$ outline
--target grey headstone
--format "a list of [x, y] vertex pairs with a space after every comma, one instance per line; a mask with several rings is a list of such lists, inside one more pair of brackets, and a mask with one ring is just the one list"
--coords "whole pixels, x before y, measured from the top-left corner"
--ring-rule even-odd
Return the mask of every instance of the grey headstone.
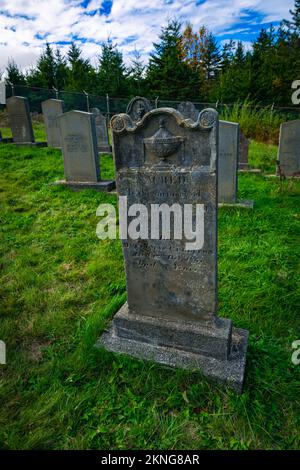
[[218, 199], [220, 203], [235, 203], [237, 199], [237, 173], [238, 165], [239, 143], [239, 124], [220, 120], [219, 125], [219, 151], [218, 174]]
[[[201, 111], [197, 124], [189, 122], [176, 110], [169, 108], [160, 108], [151, 111], [135, 124], [127, 114], [115, 115], [111, 121], [114, 143], [118, 196], [127, 196], [127, 208], [137, 203], [145, 205], [151, 215], [151, 204], [179, 205], [183, 210], [184, 204], [202, 204], [204, 209], [204, 243], [202, 247], [190, 251], [186, 249], [186, 239], [174, 239], [174, 220], [172, 219], [170, 240], [163, 237], [140, 239], [127, 238], [122, 241], [126, 272], [128, 301], [115, 316], [109, 331], [104, 333], [97, 343], [113, 351], [120, 352], [174, 366], [201, 369], [203, 373], [221, 383], [225, 383], [240, 392], [243, 384], [247, 331], [232, 329], [231, 321], [217, 316], [217, 169], [218, 143], [218, 116], [216, 111], [209, 109]], [[127, 225], [132, 220], [126, 215]]]
[[199, 113], [199, 112], [196, 108], [192, 102], [187, 101], [185, 102], [181, 102], [178, 106], [178, 111], [187, 119], [192, 119], [193, 121], [197, 121]]
[[249, 141], [245, 136], [240, 130], [239, 148], [239, 152], [238, 169], [241, 170], [245, 170], [249, 168], [248, 161], [249, 145]]
[[91, 111], [93, 113], [95, 120], [97, 143], [99, 152], [106, 153], [110, 153], [111, 151], [111, 147], [109, 143], [109, 139], [107, 126], [106, 117], [102, 115], [99, 109], [97, 108], [92, 108]]
[[280, 131], [280, 139], [279, 144], [278, 157], [280, 169], [281, 174], [285, 176], [300, 176], [300, 120], [293, 120], [281, 124]]
[[6, 102], [7, 110], [14, 143], [34, 143], [34, 137], [31, 119], [28, 99], [24, 97], [14, 96], [15, 97], [8, 98]]
[[126, 114], [129, 115], [133, 122], [137, 122], [141, 120], [145, 114], [151, 110], [152, 108], [150, 101], [143, 97], [141, 97], [137, 96], [130, 101], [127, 107]]
[[70, 111], [58, 117], [61, 131], [62, 145], [62, 149], [64, 160], [64, 168], [66, 181], [79, 182], [96, 182], [100, 180], [100, 175], [99, 160], [97, 148], [97, 142], [93, 114], [80, 111]]
[[64, 104], [62, 100], [50, 99], [42, 102], [42, 109], [46, 131], [47, 139], [47, 143], [49, 147], [61, 148], [61, 141], [60, 128], [58, 120], [59, 115], [63, 114], [64, 109]]

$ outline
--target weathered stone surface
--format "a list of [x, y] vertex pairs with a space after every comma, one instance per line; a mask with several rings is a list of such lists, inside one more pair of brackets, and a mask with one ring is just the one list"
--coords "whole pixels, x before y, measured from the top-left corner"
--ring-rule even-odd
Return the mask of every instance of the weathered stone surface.
[[67, 181], [96, 182], [100, 180], [100, 174], [95, 127], [93, 124], [93, 114], [80, 111], [70, 111], [58, 117], [61, 129], [62, 147], [64, 162], [65, 176]]
[[245, 136], [240, 130], [239, 146], [239, 150], [238, 169], [241, 170], [245, 170], [249, 169], [248, 161], [249, 145], [249, 141]]
[[66, 181], [58, 181], [57, 184], [65, 184], [77, 190], [85, 187], [95, 189], [102, 191], [104, 190], [109, 191], [114, 185], [113, 181], [100, 181], [100, 175], [99, 158], [98, 154], [94, 118], [93, 114], [80, 111], [70, 111], [58, 117], [61, 131], [62, 145], [62, 149], [64, 160], [64, 168]]
[[59, 115], [63, 114], [64, 108], [64, 104], [62, 100], [50, 99], [42, 102], [42, 109], [46, 131], [47, 139], [47, 143], [49, 147], [61, 148], [61, 137], [60, 128], [58, 120]]
[[103, 116], [98, 108], [92, 108], [91, 112], [93, 113], [95, 120], [96, 132], [97, 140], [97, 144], [99, 152], [106, 153], [111, 153], [111, 147], [109, 143], [109, 139], [106, 119], [105, 116]]
[[237, 174], [238, 164], [239, 142], [239, 124], [225, 121], [219, 121], [219, 151], [218, 174], [218, 199], [220, 203], [235, 203], [237, 199]]
[[278, 174], [285, 176], [300, 176], [300, 120], [296, 120], [292, 121], [289, 121], [281, 124], [280, 133], [280, 138], [278, 154], [279, 167], [278, 168]]
[[129, 103], [127, 107], [126, 114], [130, 116], [130, 117], [133, 122], [137, 122], [141, 120], [144, 115], [152, 109], [152, 105], [151, 105], [150, 101], [143, 97], [134, 97]]
[[[185, 236], [180, 240], [174, 236], [175, 220], [172, 219], [170, 237], [161, 236], [133, 239], [129, 237], [122, 240], [126, 271], [128, 304], [124, 305], [115, 316], [111, 328], [100, 337], [98, 344], [112, 351], [122, 352], [174, 366], [191, 368], [198, 367], [208, 376], [241, 391], [244, 374], [247, 331], [233, 329], [231, 321], [217, 316], [217, 191], [218, 119], [216, 111], [208, 109], [201, 112], [196, 122], [187, 121], [178, 111], [168, 108], [159, 108], [149, 112], [136, 124], [128, 115], [117, 115], [112, 118], [111, 125], [113, 132], [118, 195], [127, 197], [127, 207], [142, 203], [148, 210], [148, 235], [150, 235], [151, 213], [154, 204], [180, 205], [184, 213], [184, 204], [202, 205], [204, 217], [204, 244], [197, 249], [187, 250]], [[129, 226], [131, 219], [129, 215], [126, 222]]]
[[185, 119], [192, 119], [193, 121], [197, 121], [199, 113], [199, 112], [196, 108], [192, 102], [187, 101], [185, 102], [181, 102], [178, 106], [178, 110], [182, 115]]
[[6, 102], [7, 110], [11, 128], [13, 138], [13, 142], [18, 143], [34, 143], [34, 137], [29, 107], [28, 99], [24, 97], [14, 96], [7, 99]]

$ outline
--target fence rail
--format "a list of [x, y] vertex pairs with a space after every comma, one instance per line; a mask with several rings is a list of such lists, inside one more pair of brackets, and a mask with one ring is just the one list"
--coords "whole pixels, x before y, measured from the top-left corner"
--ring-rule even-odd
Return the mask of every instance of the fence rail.
[[[98, 96], [94, 94], [90, 94], [84, 91], [80, 92], [50, 89], [20, 85], [6, 84], [6, 94], [7, 98], [14, 96], [23, 96], [28, 98], [30, 105], [31, 112], [36, 113], [41, 113], [41, 102], [51, 98], [60, 99], [64, 101], [64, 105], [65, 111], [69, 111], [75, 109], [83, 111], [89, 111], [96, 106], [109, 120], [115, 114], [126, 112], [127, 105], [130, 99], [123, 97]], [[243, 106], [258, 110], [259, 109], [268, 109], [272, 111], [276, 111], [284, 115], [286, 119], [296, 119], [300, 117], [300, 108], [295, 106], [278, 106], [274, 103], [272, 104], [244, 104]], [[218, 102], [214, 103], [196, 101], [187, 99], [187, 101], [192, 101], [199, 111], [207, 107], [211, 107], [216, 109], [221, 113], [225, 110], [229, 110], [234, 107], [237, 103], [222, 103]], [[158, 98], [149, 100], [154, 107], [170, 107], [177, 108], [181, 101], [177, 100], [165, 100]]]

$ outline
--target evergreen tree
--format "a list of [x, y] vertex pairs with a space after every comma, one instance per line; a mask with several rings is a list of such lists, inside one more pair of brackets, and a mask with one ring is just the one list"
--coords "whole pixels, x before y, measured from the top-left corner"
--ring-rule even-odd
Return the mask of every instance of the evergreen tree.
[[152, 97], [159, 96], [163, 99], [179, 100], [184, 99], [193, 99], [198, 97], [198, 92], [196, 84], [196, 77], [191, 68], [189, 68], [188, 63], [183, 60], [181, 25], [177, 20], [172, 20], [163, 28], [160, 37], [159, 35], [160, 42], [154, 44], [155, 52], [151, 54], [147, 74], [147, 81]]
[[6, 82], [7, 82], [18, 85], [25, 85], [26, 82], [25, 77], [21, 70], [19, 69], [17, 65], [13, 59], [10, 59], [8, 63], [6, 69]]
[[300, 36], [300, 0], [295, 0], [294, 10], [289, 10], [290, 14], [291, 14], [292, 18], [291, 20], [283, 20], [283, 25], [287, 27], [288, 30], [292, 33], [294, 33]]
[[131, 95], [143, 95], [145, 91], [144, 81], [145, 82], [144, 78], [145, 66], [142, 60], [141, 55], [136, 49], [133, 53], [133, 58], [131, 62], [131, 66], [129, 68], [128, 72], [128, 76], [130, 84], [130, 89]]
[[88, 60], [82, 58], [82, 52], [80, 48], [73, 41], [67, 53], [67, 59], [70, 65], [68, 80], [68, 90], [80, 91], [84, 90], [91, 91], [93, 80], [95, 78], [95, 74], [93, 68]]
[[98, 74], [98, 86], [99, 94], [105, 95], [107, 92], [110, 96], [117, 97], [128, 96], [128, 83], [126, 70], [121, 52], [118, 50], [116, 45], [109, 40], [108, 40], [102, 44], [101, 54], [99, 60], [100, 64]]

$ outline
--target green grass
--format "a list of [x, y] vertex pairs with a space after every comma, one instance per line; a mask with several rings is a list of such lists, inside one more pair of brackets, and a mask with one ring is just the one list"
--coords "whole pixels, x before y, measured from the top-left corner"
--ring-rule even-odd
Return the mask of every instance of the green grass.
[[[261, 175], [239, 175], [239, 197], [257, 201], [253, 211], [225, 207], [219, 211], [219, 314], [233, 320], [235, 326], [247, 328], [250, 332], [245, 389], [242, 397], [209, 383], [199, 373], [176, 370], [95, 349], [93, 345], [113, 315], [124, 301], [126, 294], [122, 252], [120, 241], [99, 241], [95, 234], [97, 221], [96, 208], [102, 202], [116, 203], [116, 196], [87, 190], [78, 192], [48, 184], [63, 177], [62, 159], [59, 151], [46, 148], [16, 148], [12, 145], [0, 145], [1, 227], [1, 278], [0, 285], [1, 309], [0, 338], [7, 344], [7, 366], [0, 365], [0, 447], [6, 449], [216, 449], [297, 449], [300, 443], [299, 430], [300, 421], [299, 402], [300, 366], [291, 364], [292, 342], [300, 338], [299, 319], [299, 232], [300, 182], [264, 179]], [[250, 162], [268, 168], [274, 164], [275, 149], [252, 142]], [[106, 179], [113, 174], [112, 157], [103, 157]], [[262, 161], [263, 155], [268, 155], [267, 163]]]
[[247, 138], [255, 139], [262, 142], [266, 142], [274, 144], [278, 144], [280, 124], [286, 121], [289, 117], [280, 113], [269, 106], [261, 107], [257, 106], [251, 101], [246, 100], [243, 102], [237, 102], [231, 107], [225, 105], [221, 111], [221, 119], [234, 122], [239, 123], [242, 131]]
[[[42, 142], [47, 140], [46, 137], [45, 127], [43, 123], [37, 122], [33, 122], [33, 128], [35, 140], [37, 142]], [[1, 131], [3, 139], [4, 138], [8, 138], [12, 137], [12, 133], [10, 128], [8, 127], [1, 127]]]

